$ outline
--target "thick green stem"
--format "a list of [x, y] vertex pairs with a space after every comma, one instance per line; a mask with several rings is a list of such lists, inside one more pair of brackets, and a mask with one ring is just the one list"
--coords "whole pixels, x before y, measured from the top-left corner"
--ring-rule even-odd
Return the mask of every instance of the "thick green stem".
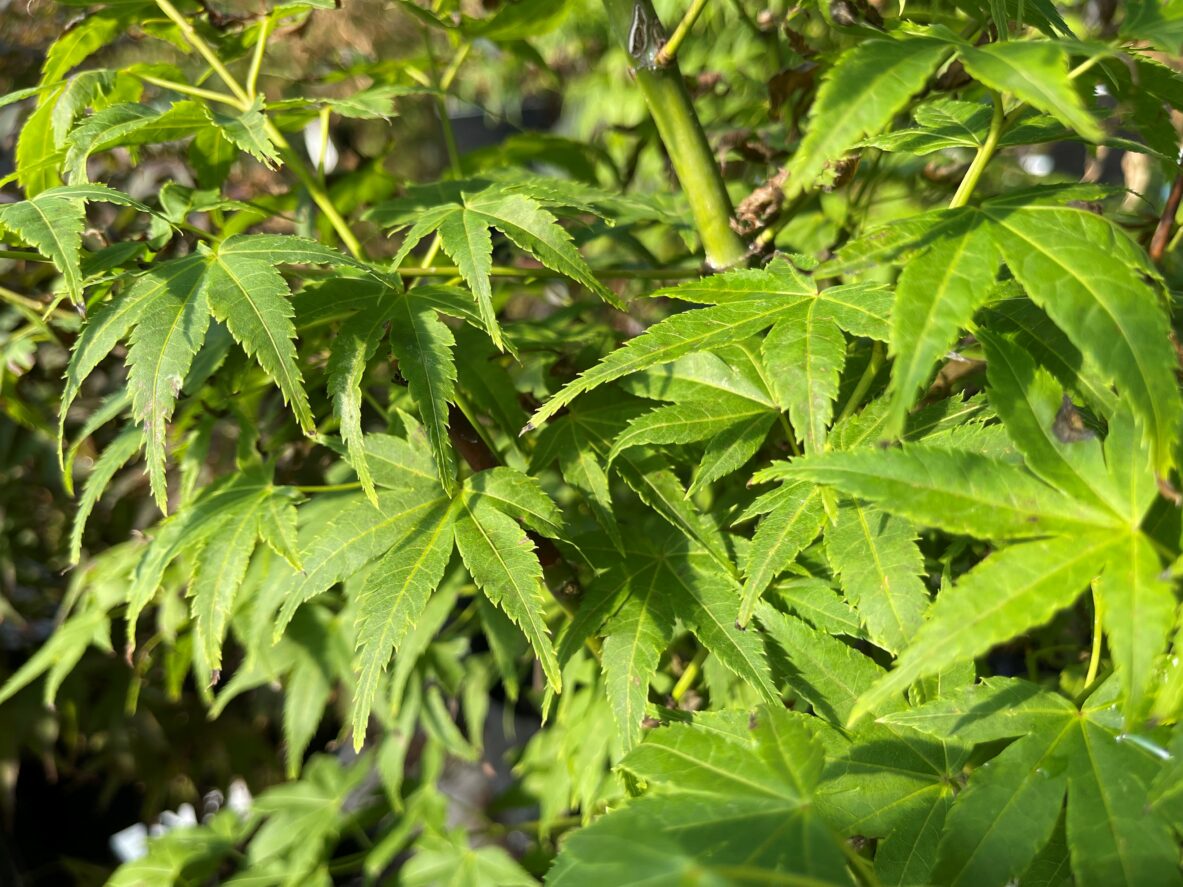
[[666, 41], [664, 32], [650, 0], [602, 0], [614, 31], [633, 61], [636, 79], [690, 205], [692, 215], [711, 268], [722, 269], [742, 263], [748, 254], [747, 246], [732, 228], [733, 207], [717, 164], [675, 60], [663, 68], [657, 64], [658, 55]]
[[950, 208], [957, 208], [967, 204], [996, 149], [1000, 138], [1005, 120], [1001, 96], [997, 93], [992, 93], [993, 103], [993, 112], [991, 124], [986, 140], [981, 146], [950, 204]]

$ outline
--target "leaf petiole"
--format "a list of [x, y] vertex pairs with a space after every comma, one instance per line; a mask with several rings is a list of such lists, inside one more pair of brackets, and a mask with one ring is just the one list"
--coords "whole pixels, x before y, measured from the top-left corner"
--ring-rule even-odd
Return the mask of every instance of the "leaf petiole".
[[985, 141], [978, 150], [976, 155], [952, 200], [949, 205], [950, 209], [961, 207], [967, 204], [981, 178], [986, 167], [994, 154], [1001, 136], [1005, 118], [1001, 95], [992, 91], [993, 111], [990, 127]]

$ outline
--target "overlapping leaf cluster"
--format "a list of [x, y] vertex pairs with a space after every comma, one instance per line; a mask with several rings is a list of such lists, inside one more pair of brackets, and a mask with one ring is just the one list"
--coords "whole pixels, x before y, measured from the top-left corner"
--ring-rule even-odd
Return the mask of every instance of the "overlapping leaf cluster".
[[[201, 10], [132, 1], [99, 9], [52, 49], [39, 87], [8, 99], [32, 103], [15, 158], [21, 199], [0, 205], [4, 242], [54, 269], [53, 291], [86, 312], [65, 370], [57, 440], [68, 485], [92, 439], [104, 441], [82, 486], [70, 553], [80, 569], [66, 622], [0, 690], [0, 703], [43, 676], [46, 702], [90, 646], [110, 651], [113, 624], [123, 622], [126, 657], [144, 674], [158, 657], [177, 684], [189, 673], [215, 716], [238, 698], [280, 684], [288, 784], [268, 789], [245, 820], [223, 813], [198, 831], [164, 837], [115, 882], [201, 880], [229, 864], [264, 883], [328, 882], [345, 834], [365, 836], [362, 868], [375, 879], [398, 868], [400, 883], [602, 883], [1177, 884], [1183, 819], [1178, 788], [1183, 704], [1178, 351], [1173, 327], [1180, 266], [1146, 251], [1161, 201], [1088, 182], [1041, 183], [1014, 160], [1033, 145], [1074, 142], [1138, 156], [1152, 182], [1177, 175], [1177, 135], [1162, 120], [1183, 108], [1183, 80], [1161, 57], [1181, 49], [1176, 4], [1133, 3], [1100, 41], [1051, 1], [797, 5], [782, 22], [809, 114], [784, 126], [783, 108], [748, 101], [742, 118], [769, 122], [766, 157], [784, 166], [774, 222], [754, 239], [750, 264], [701, 277], [676, 209], [625, 188], [638, 169], [595, 152], [586, 180], [499, 168], [522, 154], [541, 163], [561, 139], [453, 163], [436, 183], [326, 186], [288, 141], [312, 120], [380, 119], [454, 81], [409, 62], [358, 69], [373, 82], [340, 97], [266, 99], [256, 84], [270, 28], [324, 3], [292, 2], [222, 34]], [[472, 844], [437, 787], [448, 763], [483, 757], [494, 701], [528, 712], [537, 731], [516, 753], [509, 799], [535, 808], [529, 861], [489, 842], [507, 829], [495, 822]], [[538, 63], [528, 38], [559, 25], [576, 4], [519, 0], [481, 19], [400, 2], [461, 64], [483, 45]], [[194, 87], [166, 65], [74, 70], [132, 23], [147, 35], [196, 50], [226, 93]], [[179, 150], [193, 171], [189, 181], [136, 200], [102, 180], [112, 151]], [[160, 516], [140, 537], [104, 552], [89, 546], [87, 523], [141, 474]], [[293, 172], [291, 190], [251, 203], [229, 197], [234, 164]], [[355, 764], [305, 754], [326, 726], [363, 753]], [[100, 246], [87, 229], [100, 212], [119, 212], [132, 234]], [[220, 61], [259, 47], [241, 83]], [[313, 206], [319, 221], [294, 234], [289, 216]], [[706, 15], [714, 28], [734, 27], [731, 9]]]

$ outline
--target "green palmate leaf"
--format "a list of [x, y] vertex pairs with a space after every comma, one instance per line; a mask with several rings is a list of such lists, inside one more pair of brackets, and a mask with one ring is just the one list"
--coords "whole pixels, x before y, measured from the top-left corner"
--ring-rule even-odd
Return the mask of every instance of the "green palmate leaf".
[[90, 646], [111, 652], [110, 620], [106, 612], [97, 608], [71, 617], [16, 671], [0, 687], [0, 703], [5, 702], [42, 675], [47, 675], [42, 694], [43, 703], [51, 706], [62, 682]]
[[1178, 844], [1166, 822], [1159, 817], [1146, 815], [1148, 787], [1157, 769], [1157, 761], [1118, 741], [1112, 733], [1089, 721], [1081, 723], [1078, 756], [1068, 770], [1069, 798], [1067, 817], [1067, 835], [1074, 875], [1081, 886], [1160, 884], [1173, 887], [1183, 883], [1178, 864]]
[[454, 488], [456, 472], [456, 460], [448, 434], [448, 405], [454, 398], [456, 370], [453, 352], [455, 340], [448, 326], [441, 321], [434, 309], [423, 305], [409, 295], [396, 303], [391, 320], [391, 346], [402, 374], [416, 403], [428, 437], [439, 476], [446, 492], [450, 494]]
[[709, 732], [687, 725], [676, 725], [654, 732], [623, 761], [621, 767], [658, 789], [571, 836], [547, 878], [548, 884], [564, 885], [680, 883], [691, 877], [732, 884], [838, 884], [845, 880], [843, 854], [837, 841], [809, 804], [821, 770], [822, 750], [811, 729], [791, 713], [770, 707], [758, 709], [748, 737]]
[[215, 317], [223, 322], [248, 355], [254, 357], [278, 386], [302, 428], [310, 432], [314, 425], [301, 374], [296, 362], [295, 333], [287, 283], [270, 262], [231, 253], [211, 255], [206, 277], [206, 283], [210, 309]]
[[941, 884], [964, 885], [1003, 883], [1023, 872], [1052, 835], [1060, 815], [1068, 779], [1064, 761], [1075, 732], [1071, 723], [1066, 720], [1058, 730], [1036, 733], [1018, 740], [976, 774], [955, 804], [940, 841], [938, 861], [932, 876]]
[[1131, 532], [1115, 547], [1095, 588], [1096, 604], [1100, 610], [1116, 672], [1125, 692], [1124, 710], [1127, 722], [1133, 725], [1144, 712], [1155, 674], [1154, 663], [1164, 649], [1172, 624], [1176, 601], [1171, 584], [1163, 579], [1161, 565], [1150, 538], [1139, 532]]
[[939, 883], [963, 884], [998, 883], [1025, 871], [1052, 836], [1061, 812], [1065, 787], [1068, 792], [1068, 843], [1076, 878], [1091, 883], [1180, 883], [1174, 843], [1167, 835], [1167, 824], [1148, 809], [1148, 791], [1159, 764], [1114, 733], [1108, 700], [1081, 712], [1064, 698], [1021, 680], [993, 679], [914, 710], [889, 714], [881, 720], [911, 724], [937, 736], [953, 735], [981, 743], [1014, 736], [1022, 737], [970, 777], [969, 787], [958, 796], [939, 847], [940, 858], [932, 879]]
[[1153, 453], [1146, 444], [1140, 423], [1132, 416], [1128, 407], [1122, 404], [1111, 417], [1107, 436], [1103, 446], [1107, 470], [1114, 492], [1111, 500], [1115, 510], [1131, 527], [1140, 525], [1159, 492], [1158, 482], [1153, 469]]
[[136, 12], [128, 9], [106, 8], [95, 12], [60, 35], [47, 50], [45, 60], [41, 70], [42, 83], [51, 84], [62, 79], [75, 67], [126, 30], [135, 20]]
[[598, 280], [579, 254], [569, 234], [559, 225], [553, 215], [543, 208], [537, 200], [518, 194], [502, 194], [496, 189], [489, 189], [466, 200], [468, 208], [488, 225], [501, 231], [521, 249], [532, 254], [546, 266], [566, 275], [610, 303], [618, 304], [616, 297]]
[[1010, 337], [1045, 368], [1069, 391], [1076, 391], [1091, 405], [1105, 415], [1109, 415], [1116, 409], [1117, 399], [1105, 377], [1096, 367], [1094, 362], [1073, 345], [1064, 334], [1039, 307], [1024, 296], [1017, 296], [1007, 292], [1003, 297], [991, 302], [990, 307], [981, 312], [979, 326]]
[[987, 742], [1015, 737], [1041, 731], [1057, 731], [1067, 718], [1076, 716], [1076, 709], [1068, 699], [1028, 681], [1010, 678], [987, 678], [979, 683], [962, 687], [947, 696], [915, 708], [895, 711], [879, 717], [879, 722], [910, 727], [936, 736], [955, 736], [971, 742]]
[[887, 435], [898, 435], [903, 427], [906, 413], [920, 388], [927, 384], [932, 367], [953, 346], [961, 330], [988, 296], [997, 272], [999, 255], [987, 232], [968, 215], [955, 215], [929, 235], [934, 241], [931, 246], [909, 259], [898, 280], [893, 310], [889, 353], [893, 357], [891, 411], [886, 430]]
[[31, 113], [20, 131], [15, 152], [16, 168], [15, 177], [30, 199], [45, 190], [62, 184], [60, 169], [63, 153], [58, 150], [54, 135], [53, 116], [56, 104], [65, 89], [65, 84], [59, 83], [43, 94], [36, 109]]
[[112, 90], [116, 85], [116, 78], [113, 72], [104, 70], [80, 71], [67, 81], [59, 99], [54, 103], [51, 118], [52, 122], [54, 145], [59, 149], [63, 147], [69, 132], [80, 115]]
[[812, 107], [809, 128], [789, 167], [789, 188], [797, 192], [810, 188], [828, 163], [838, 159], [861, 139], [882, 130], [950, 53], [950, 47], [942, 41], [920, 36], [909, 36], [902, 39], [871, 39], [863, 41], [842, 55], [824, 79]]
[[[372, 286], [375, 280], [383, 285], [399, 289], [397, 282], [377, 274], [365, 263], [344, 254], [333, 248], [306, 238], [292, 235], [257, 234], [231, 236], [222, 243], [218, 251], [222, 257], [228, 256], [264, 260], [274, 264], [303, 264], [345, 266], [366, 272], [371, 276], [364, 282]], [[347, 285], [351, 287], [355, 285], [350, 281]]]
[[[649, 558], [633, 556], [634, 551], [621, 552], [622, 547], [611, 549], [616, 557], [612, 565], [588, 581], [572, 620], [562, 627], [559, 634], [557, 656], [561, 667], [566, 668], [580, 648], [598, 633], [604, 624], [638, 588], [643, 588], [647, 578], [656, 567]], [[543, 711], [549, 711], [551, 701], [549, 695]]]
[[818, 300], [811, 300], [797, 306], [783, 316], [766, 337], [763, 346], [765, 359], [773, 378], [778, 400], [786, 406], [796, 435], [804, 441], [806, 453], [822, 452], [833, 413], [833, 405], [838, 393], [839, 377], [845, 362], [845, 337], [835, 322], [817, 310]]
[[561, 677], [544, 616], [546, 600], [541, 567], [528, 538], [514, 520], [497, 509], [493, 503], [478, 496], [466, 500], [454, 524], [456, 545], [475, 582], [492, 602], [505, 612], [526, 636], [539, 659], [550, 686], [557, 692], [561, 689]]
[[[859, 699], [884, 675], [883, 669], [872, 660], [845, 643], [814, 628], [796, 617], [779, 612], [765, 601], [757, 605], [756, 617], [773, 642], [772, 662], [775, 675], [786, 683], [793, 693], [810, 704], [816, 714], [835, 725], [845, 724]], [[893, 706], [885, 703], [883, 711]]]
[[54, 198], [50, 189], [29, 200], [0, 207], [0, 226], [12, 232], [51, 260], [62, 275], [68, 295], [75, 304], [81, 303], [82, 295], [82, 277], [80, 269], [81, 236], [85, 225], [85, 210], [83, 202], [77, 199]]
[[749, 354], [745, 351], [728, 356], [736, 358], [730, 363], [713, 352], [700, 352], [687, 355], [668, 364], [640, 372], [622, 380], [621, 387], [641, 397], [665, 401], [708, 400], [719, 395], [733, 396], [772, 408], [775, 403], [764, 381], [762, 365], [756, 366], [748, 362]]
[[853, 732], [850, 742], [827, 765], [817, 800], [822, 815], [845, 835], [878, 836], [881, 848], [875, 853], [875, 872], [886, 883], [919, 884], [934, 883], [930, 876], [936, 847], [924, 841], [926, 834], [930, 841], [938, 836], [953, 796], [952, 786], [969, 754], [969, 746], [959, 742], [925, 735], [905, 728], [866, 725]]
[[850, 718], [855, 719], [899, 693], [919, 677], [936, 673], [951, 663], [972, 658], [1030, 628], [1044, 623], [1056, 612], [1072, 603], [1111, 557], [1118, 544], [1112, 533], [1093, 532], [1012, 546], [994, 554], [972, 570], [953, 587], [939, 595], [929, 617], [900, 656], [895, 669], [862, 697]]
[[805, 621], [815, 628], [834, 636], [845, 636], [861, 639], [866, 637], [857, 614], [833, 587], [827, 581], [811, 577], [786, 579], [774, 585], [771, 591], [771, 598], [781, 608]]
[[685, 401], [660, 407], [633, 420], [616, 440], [608, 457], [611, 462], [621, 452], [629, 448], [649, 444], [684, 444], [715, 437], [739, 424], [767, 415], [767, 408], [746, 399], [720, 394], [711, 399]]
[[447, 836], [427, 835], [416, 840], [415, 853], [400, 869], [400, 880], [409, 887], [429, 887], [445, 883], [451, 887], [478, 887], [485, 884], [497, 884], [506, 887], [533, 887], [538, 883], [504, 848], [494, 845], [473, 848], [462, 834], [453, 833]]
[[78, 505], [70, 535], [70, 562], [77, 565], [80, 561], [83, 533], [87, 520], [116, 473], [139, 452], [143, 444], [143, 433], [138, 427], [128, 427], [104, 449], [86, 480]]
[[[96, 313], [79, 337], [66, 372], [59, 433], [63, 433], [65, 417], [84, 380], [130, 330], [128, 359], [129, 383], [135, 420], [144, 424], [149, 473], [155, 497], [163, 509], [167, 499], [164, 479], [165, 429], [192, 363], [206, 336], [211, 316], [225, 323], [231, 334], [277, 383], [304, 428], [312, 429], [312, 417], [296, 358], [288, 284], [274, 267], [274, 262], [345, 262], [337, 253], [303, 239], [267, 235], [228, 238], [216, 253], [205, 250], [183, 258], [155, 263]], [[111, 199], [109, 189], [91, 185], [58, 189], [85, 199]]]
[[527, 528], [552, 538], [563, 538], [563, 515], [537, 479], [511, 468], [499, 467], [475, 473], [465, 481], [465, 489], [493, 503], [501, 511], [522, 522]]
[[[497, 347], [502, 347], [501, 334], [492, 300], [492, 290], [490, 278], [492, 263], [492, 239], [489, 227], [482, 218], [463, 210], [446, 215], [439, 224], [438, 231], [442, 248], [453, 259], [476, 299], [482, 321]], [[404, 243], [404, 249], [414, 233], [418, 233], [413, 229]]]
[[634, 419], [616, 441], [609, 455], [611, 459], [628, 447], [649, 443], [686, 443], [702, 440], [709, 441], [689, 486], [690, 495], [745, 464], [758, 450], [780, 413], [769, 391], [763, 360], [744, 343], [729, 349], [728, 359], [737, 363], [734, 367], [713, 353], [703, 352], [687, 355], [667, 365], [638, 373], [624, 380], [623, 386], [634, 393], [659, 400], [671, 400], [675, 403]]
[[778, 260], [761, 269], [741, 269], [686, 282], [673, 287], [658, 289], [650, 296], [671, 298], [708, 305], [714, 305], [765, 299], [783, 298], [788, 303], [796, 297], [810, 296], [816, 294], [816, 284], [786, 261]]
[[[614, 305], [620, 304], [616, 296], [599, 281], [578, 252], [571, 237], [545, 205], [567, 205], [569, 201], [550, 199], [545, 193], [529, 194], [530, 188], [517, 189], [480, 180], [436, 186], [374, 210], [369, 216], [381, 224], [410, 225], [393, 263], [397, 267], [423, 238], [436, 231], [443, 249], [455, 263], [477, 302], [483, 323], [498, 349], [504, 345], [493, 307], [490, 275], [492, 264], [492, 228], [500, 231], [519, 248], [532, 255], [545, 266], [567, 276]], [[465, 190], [465, 184], [477, 189], [470, 193]]]
[[693, 495], [711, 483], [742, 467], [758, 452], [770, 429], [776, 421], [776, 414], [766, 413], [754, 415], [721, 432], [709, 441], [688, 490], [688, 495]]
[[779, 695], [770, 677], [765, 651], [760, 639], [754, 632], [741, 630], [738, 626], [739, 585], [729, 574], [725, 573], [706, 555], [698, 554], [672, 564], [672, 572], [677, 581], [676, 587], [681, 594], [676, 600], [676, 608], [679, 615], [705, 647], [730, 671], [759, 693], [761, 698], [771, 702], [779, 699]]
[[627, 453], [616, 460], [614, 467], [624, 481], [642, 501], [688, 539], [701, 546], [728, 573], [735, 572], [729, 550], [717, 526], [690, 501], [686, 491], [677, 475], [659, 459], [651, 455], [639, 459]]
[[775, 301], [759, 299], [721, 304], [675, 315], [659, 323], [611, 353], [594, 367], [582, 373], [552, 398], [534, 414], [526, 430], [536, 428], [579, 395], [606, 383], [638, 371], [669, 362], [693, 352], [710, 350], [745, 339], [766, 329], [786, 314], [801, 298], [793, 300]]
[[893, 293], [888, 286], [870, 284], [850, 284], [823, 289], [815, 297], [817, 315], [831, 318], [843, 329], [850, 334], [886, 342], [889, 335], [889, 316], [893, 302]]
[[221, 651], [235, 600], [246, 573], [258, 533], [260, 499], [266, 497], [265, 492], [257, 499], [249, 500], [230, 512], [220, 516], [220, 527], [211, 534], [200, 555], [191, 587], [191, 612], [195, 622], [196, 641], [208, 667], [216, 673], [222, 667]]
[[837, 524], [826, 529], [826, 552], [832, 568], [839, 579], [847, 601], [858, 611], [872, 641], [890, 652], [898, 653], [908, 644], [922, 622], [929, 601], [923, 582], [923, 558], [916, 542], [916, 531], [908, 521], [887, 514], [856, 500], [841, 507]]
[[267, 133], [262, 99], [257, 97], [251, 107], [235, 113], [228, 113], [205, 104], [203, 108], [209, 119], [232, 144], [269, 167], [274, 168], [279, 165], [279, 155], [276, 147]]
[[384, 291], [367, 310], [359, 311], [342, 324], [333, 343], [333, 349], [326, 368], [328, 375], [328, 391], [334, 402], [334, 409], [340, 421], [340, 434], [363, 489], [372, 502], [376, 500], [374, 485], [367, 458], [361, 422], [362, 416], [362, 382], [367, 364], [377, 351], [382, 337], [405, 300], [388, 291]]
[[1047, 482], [1094, 507], [1112, 510], [1116, 495], [1106, 469], [1099, 441], [1094, 438], [1064, 442], [1056, 434], [1056, 418], [1063, 406], [1062, 391], [1048, 372], [1037, 367], [1027, 353], [1001, 337], [980, 329], [977, 335], [986, 350], [991, 401], [1006, 424], [1009, 435], [1023, 455], [1029, 468]]
[[908, 251], [928, 243], [949, 219], [950, 211], [937, 209], [871, 228], [864, 234], [844, 244], [836, 256], [815, 269], [815, 275], [845, 274], [868, 269], [880, 263], [895, 260]]
[[610, 448], [612, 439], [629, 420], [641, 412], [641, 405], [630, 402], [621, 403], [618, 398], [597, 400], [595, 394], [542, 431], [531, 459], [530, 470], [534, 473], [557, 459], [564, 481], [583, 494], [595, 519], [619, 551], [623, 551], [623, 542], [614, 513], [607, 475], [603, 466], [603, 456]]
[[741, 569], [745, 579], [739, 615], [739, 624], [744, 627], [751, 618], [757, 602], [773, 579], [793, 563], [798, 553], [815, 539], [826, 518], [819, 489], [808, 483], [786, 484], [783, 497], [761, 522], [741, 562]]
[[672, 639], [677, 618], [667, 592], [660, 579], [667, 578], [657, 563], [651, 563], [629, 578], [629, 597], [603, 627], [604, 637], [602, 659], [607, 691], [620, 734], [627, 750], [639, 741], [651, 682], [657, 671], [660, 657]]
[[1032, 207], [1014, 211], [1000, 203], [985, 209], [994, 224], [993, 235], [1008, 266], [1036, 304], [1040, 305], [1081, 351], [1091, 356], [1130, 402], [1138, 416], [1145, 419], [1159, 468], [1170, 462], [1169, 448], [1176, 435], [1181, 409], [1179, 394], [1173, 375], [1175, 360], [1167, 335], [1167, 317], [1155, 293], [1141, 280], [1145, 261], [1122, 233], [1105, 220], [1084, 210], [1057, 207]]
[[364, 496], [346, 496], [326, 523], [314, 528], [306, 526], [301, 529], [298, 553], [304, 572], [294, 572], [283, 580], [284, 591], [273, 635], [277, 640], [300, 605], [330, 588], [334, 584], [358, 572], [389, 549], [395, 541], [413, 532], [423, 518], [439, 501], [438, 484], [431, 478], [433, 489], [420, 485], [377, 493], [377, 507]]
[[[811, 743], [808, 728], [785, 717], [770, 718], [766, 710], [763, 724], [772, 719], [786, 740], [787, 749], [761, 748], [772, 753], [770, 761], [758, 754], [745, 761], [738, 743], [720, 742], [718, 735], [684, 725], [673, 725], [656, 731], [628, 756], [623, 768], [650, 783], [674, 786], [679, 791], [718, 795], [746, 795], [786, 799], [805, 800], [817, 783], [823, 758], [822, 751]], [[778, 751], [808, 755], [809, 761], [787, 760]]]
[[193, 101], [181, 101], [162, 111], [147, 105], [128, 102], [117, 104], [93, 114], [72, 130], [67, 139], [67, 148], [64, 165], [69, 173], [70, 181], [75, 184], [88, 182], [87, 161], [93, 154], [119, 146], [131, 146], [172, 141], [186, 137], [210, 124], [203, 105]]
[[848, 494], [868, 500], [885, 510], [924, 525], [939, 526], [946, 531], [990, 539], [1022, 538], [1083, 531], [1093, 528], [1121, 526], [1111, 513], [1098, 511], [1067, 497], [1012, 463], [967, 452], [919, 444], [904, 444], [901, 448], [883, 452], [828, 453], [795, 461], [786, 471], [789, 476], [831, 485]]
[[977, 148], [982, 145], [991, 119], [990, 107], [980, 103], [941, 98], [918, 106], [912, 111], [917, 128], [897, 130], [864, 140], [863, 144], [882, 150], [920, 155], [950, 148]]
[[130, 206], [146, 212], [149, 208], [114, 189], [96, 185], [81, 187], [59, 187], [41, 191], [27, 200], [0, 206], [0, 229], [7, 229], [48, 258], [62, 275], [67, 294], [76, 305], [82, 302], [83, 278], [81, 267], [81, 236], [85, 226], [85, 202], [100, 201]]
[[324, 715], [325, 709], [333, 690], [332, 677], [326, 663], [320, 660], [315, 653], [299, 645], [296, 660], [285, 682], [283, 730], [285, 752], [286, 774], [289, 779], [296, 779], [299, 775], [305, 753]]
[[167, 511], [166, 456], [165, 432], [185, 378], [208, 329], [210, 316], [205, 277], [205, 264], [199, 256], [154, 267], [134, 283], [132, 289], [143, 288], [149, 292], [145, 297], [129, 292], [128, 298], [140, 304], [139, 315], [129, 341], [127, 356], [129, 388], [132, 396], [133, 417], [143, 426], [148, 471], [154, 497], [162, 511]]
[[451, 503], [442, 500], [423, 513], [409, 531], [373, 568], [360, 595], [356, 642], [359, 649], [359, 676], [354, 692], [352, 723], [355, 748], [360, 749], [365, 739], [370, 712], [373, 705], [379, 679], [389, 661], [421, 616], [430, 595], [440, 583], [453, 548], [452, 525], [455, 510]]
[[279, 488], [266, 498], [259, 507], [259, 535], [261, 540], [296, 570], [302, 570], [298, 552], [298, 516], [295, 501], [299, 494], [290, 488]]
[[64, 438], [64, 425], [69, 408], [79, 393], [82, 383], [124, 336], [136, 321], [142, 304], [149, 302], [155, 291], [153, 287], [137, 287], [133, 285], [119, 299], [106, 303], [91, 316], [76, 342], [66, 371], [59, 417], [59, 446]]
[[1091, 141], [1100, 141], [1105, 135], [1094, 117], [1087, 111], [1069, 76], [1067, 53], [1062, 46], [1052, 41], [1024, 42], [1010, 41], [979, 47], [962, 46], [958, 50], [958, 56], [969, 74], [995, 91], [1010, 94], [1038, 109], [1049, 113]]
[[159, 525], [157, 532], [136, 566], [131, 587], [127, 592], [127, 648], [129, 652], [135, 649], [135, 632], [139, 615], [158, 590], [168, 566], [183, 554], [196, 555], [221, 526], [223, 518], [259, 500], [274, 490], [269, 473], [259, 465], [224, 478], [205, 490], [189, 504]]

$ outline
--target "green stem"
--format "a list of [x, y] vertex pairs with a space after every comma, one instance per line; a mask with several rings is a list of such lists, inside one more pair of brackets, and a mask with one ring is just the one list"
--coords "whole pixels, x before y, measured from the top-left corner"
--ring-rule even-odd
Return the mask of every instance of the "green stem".
[[989, 131], [986, 140], [979, 149], [950, 204], [950, 208], [957, 208], [967, 204], [996, 149], [1001, 136], [1005, 118], [1001, 95], [992, 91], [993, 105], [993, 113]]
[[[0, 286], [0, 301], [6, 302], [14, 306], [30, 312], [42, 322], [47, 318], [46, 312], [51, 306], [2, 286]], [[53, 307], [47, 316], [56, 316], [60, 318], [70, 318], [77, 319], [77, 315], [66, 309]]]
[[435, 102], [451, 171], [458, 179], [462, 174], [462, 169], [454, 131], [448, 113], [446, 102], [446, 88], [443, 84], [443, 78], [439, 76], [437, 64], [431, 41], [431, 34], [425, 30], [423, 34], [426, 48], [426, 52], [433, 75], [436, 81], [435, 85], [439, 91], [435, 97]]
[[658, 52], [655, 63], [662, 68], [674, 60], [682, 44], [708, 3], [708, 0], [692, 0], [691, 5], [667, 41]]
[[257, 94], [257, 84], [261, 70], [264, 55], [270, 32], [274, 22], [271, 16], [266, 16], [261, 20], [259, 32], [247, 78], [246, 89], [249, 98], [253, 100]]
[[334, 230], [351, 254], [356, 258], [362, 258], [364, 250], [346, 221], [337, 210], [327, 192], [291, 147], [282, 134], [268, 119], [265, 123], [265, 130], [276, 146], [284, 162], [308, 192], [314, 202], [329, 221]]
[[875, 341], [872, 346], [872, 353], [867, 366], [835, 422], [841, 421], [849, 417], [858, 407], [874, 380], [884, 361], [884, 350], [883, 343]]
[[138, 72], [133, 72], [133, 76], [146, 83], [181, 94], [203, 99], [209, 101], [229, 105], [241, 111], [242, 105], [238, 100], [229, 94], [206, 89]]
[[51, 260], [48, 259], [35, 252], [16, 250], [0, 249], [0, 259], [51, 264]]
[[190, 21], [168, 0], [156, 0], [158, 8], [177, 26], [185, 40], [202, 56], [234, 96], [245, 106], [250, 106], [251, 100], [246, 91], [237, 81], [226, 67], [213, 49], [197, 32]]
[[788, 445], [792, 453], [795, 457], [801, 455], [801, 451], [795, 435], [784, 413], [778, 413], [778, 418]]
[[671, 696], [676, 702], [680, 702], [687, 692], [691, 689], [698, 677], [702, 665], [708, 654], [706, 648], [700, 647], [687, 665], [671, 692]]
[[[285, 163], [308, 192], [314, 202], [324, 214], [346, 247], [354, 257], [361, 258], [364, 253], [360, 243], [334, 205], [326, 191], [288, 143], [286, 139], [270, 119], [265, 119], [265, 133], [276, 146]], [[158, 6], [178, 27], [185, 39], [207, 62], [223, 81], [230, 92], [238, 101], [239, 107], [244, 110], [251, 106], [252, 98], [221, 61], [214, 50], [196, 31], [189, 20], [178, 11], [169, 0], [156, 0]]]
[[[626, 279], [649, 280], [679, 280], [697, 278], [702, 275], [698, 269], [654, 269], [604, 268], [592, 270], [602, 280], [622, 280]], [[488, 270], [492, 278], [533, 279], [561, 279], [567, 277], [563, 273], [546, 268], [520, 268], [509, 266], [494, 266]], [[404, 266], [394, 272], [405, 278], [433, 277], [442, 278], [458, 278], [462, 276], [457, 266], [436, 266], [424, 267]]]
[[618, 40], [632, 58], [637, 82], [687, 199], [710, 266], [718, 270], [741, 264], [748, 256], [748, 248], [731, 226], [734, 210], [719, 169], [675, 59], [662, 68], [655, 61], [666, 38], [650, 0], [602, 0]]
[[461, 46], [441, 78], [439, 84], [440, 91], [447, 91], [451, 86], [458, 74], [460, 68], [468, 56], [471, 49], [471, 43], [464, 42]]
[[1102, 617], [1102, 607], [1094, 588], [1093, 596], [1094, 606], [1094, 620], [1092, 644], [1089, 664], [1084, 683], [1084, 689], [1088, 688], [1095, 682], [1098, 672], [1100, 663], [1103, 634]]
[[295, 486], [294, 489], [301, 493], [319, 493], [342, 492], [362, 489], [362, 484], [359, 482], [347, 482], [345, 483], [326, 485], [315, 485]]
[[1089, 58], [1071, 70], [1067, 75], [1069, 80], [1075, 79], [1108, 56], [1102, 55], [1097, 55]]

